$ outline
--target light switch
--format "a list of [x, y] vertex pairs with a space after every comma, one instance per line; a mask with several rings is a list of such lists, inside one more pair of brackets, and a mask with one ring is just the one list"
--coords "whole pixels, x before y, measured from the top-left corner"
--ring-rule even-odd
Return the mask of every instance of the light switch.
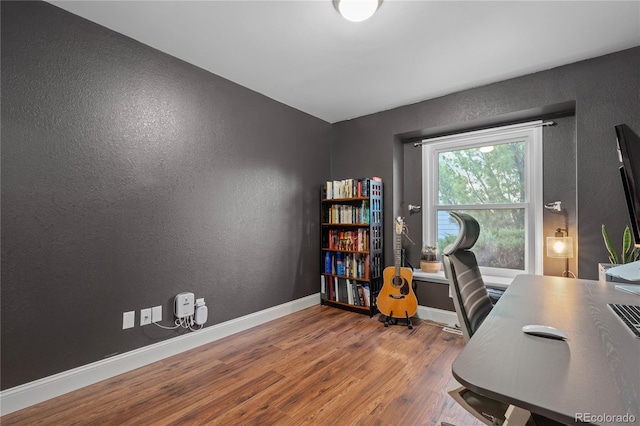
[[151, 321], [155, 323], [158, 322], [162, 321], [162, 306], [156, 306], [152, 308], [151, 317]]
[[133, 328], [135, 324], [135, 311], [130, 311], [128, 312], [124, 312], [123, 315], [123, 329]]

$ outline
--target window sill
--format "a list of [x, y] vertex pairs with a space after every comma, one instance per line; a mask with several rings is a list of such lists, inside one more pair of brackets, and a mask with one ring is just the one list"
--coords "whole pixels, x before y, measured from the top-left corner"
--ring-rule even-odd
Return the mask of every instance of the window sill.
[[[413, 278], [417, 280], [427, 281], [448, 284], [448, 281], [444, 274], [444, 270], [437, 273], [432, 273], [424, 272], [419, 269], [413, 269]], [[482, 278], [486, 285], [494, 288], [505, 289], [509, 286], [513, 279], [513, 277], [507, 277], [487, 275], [483, 275]]]

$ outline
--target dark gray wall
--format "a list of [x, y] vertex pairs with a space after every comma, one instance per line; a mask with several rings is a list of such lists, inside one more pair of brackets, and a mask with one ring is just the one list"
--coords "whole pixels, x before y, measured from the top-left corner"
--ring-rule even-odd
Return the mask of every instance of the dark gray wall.
[[2, 50], [2, 293], [2, 390], [175, 336], [177, 332], [162, 330], [152, 325], [122, 330], [122, 312], [135, 310], [138, 324], [140, 309], [163, 304], [165, 324], [173, 320], [172, 297], [184, 290], [205, 298], [209, 309], [209, 326], [318, 292], [319, 261], [318, 240], [319, 185], [329, 178], [330, 124], [305, 114], [43, 2], [1, 2]]
[[[574, 105], [574, 116], [559, 118], [557, 127], [545, 129], [544, 155], [545, 165], [544, 202], [561, 200], [568, 211], [569, 231], [577, 240], [577, 257], [571, 265], [581, 278], [597, 279], [597, 262], [607, 262], [607, 254], [602, 241], [600, 229], [603, 222], [619, 240], [628, 221], [623, 191], [620, 181], [616, 154], [614, 124], [627, 123], [640, 134], [640, 47], [628, 50], [509, 80], [334, 124], [332, 139], [334, 153], [331, 158], [331, 172], [333, 180], [346, 176], [377, 175], [385, 182], [385, 217], [408, 216], [406, 205], [421, 202], [414, 197], [422, 190], [409, 178], [417, 169], [415, 164], [405, 164], [411, 149], [404, 146], [412, 138], [437, 133], [443, 128], [449, 131], [477, 128], [479, 124], [509, 122], [514, 119], [533, 118], [558, 110], [557, 106]], [[558, 226], [558, 217], [545, 213], [545, 233]], [[562, 266], [545, 259], [545, 273], [561, 272]], [[393, 247], [388, 243], [385, 247], [385, 259], [388, 265], [393, 262]], [[421, 236], [412, 218], [410, 225], [411, 235]], [[388, 225], [385, 229], [385, 239], [392, 242], [392, 231]], [[553, 165], [566, 162], [566, 171], [558, 172]]]

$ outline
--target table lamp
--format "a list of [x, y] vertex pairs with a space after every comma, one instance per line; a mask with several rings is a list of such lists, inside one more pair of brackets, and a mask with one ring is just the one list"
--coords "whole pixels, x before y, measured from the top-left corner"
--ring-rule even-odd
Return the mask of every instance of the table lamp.
[[568, 230], [561, 228], [557, 228], [553, 237], [546, 237], [547, 249], [547, 256], [551, 258], [565, 258], [565, 270], [561, 276], [568, 276], [572, 275], [575, 279], [575, 275], [569, 271], [568, 259], [574, 257], [573, 250], [573, 239], [568, 236]]

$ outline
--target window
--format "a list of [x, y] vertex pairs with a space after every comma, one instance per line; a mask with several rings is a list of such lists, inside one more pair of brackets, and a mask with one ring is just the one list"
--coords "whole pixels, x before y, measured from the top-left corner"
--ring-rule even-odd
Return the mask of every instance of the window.
[[423, 244], [436, 245], [440, 252], [455, 239], [458, 233], [457, 223], [449, 216], [449, 211], [459, 211], [468, 213], [477, 219], [481, 227], [481, 234], [473, 249], [483, 274], [502, 276], [514, 276], [519, 273], [542, 273], [542, 138], [541, 121], [430, 139], [423, 141]]

